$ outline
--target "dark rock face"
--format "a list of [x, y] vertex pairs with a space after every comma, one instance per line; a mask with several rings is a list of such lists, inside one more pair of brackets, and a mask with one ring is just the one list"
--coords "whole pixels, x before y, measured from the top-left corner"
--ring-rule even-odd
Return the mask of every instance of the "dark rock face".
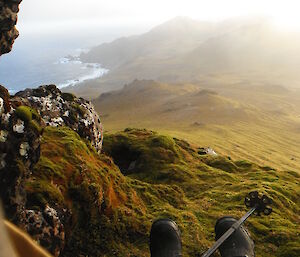
[[15, 27], [17, 20], [17, 14], [19, 10], [19, 4], [20, 4], [22, 0], [0, 0], [0, 56], [11, 51], [14, 40], [18, 37], [19, 33]]
[[10, 98], [8, 91], [4, 87], [0, 86], [0, 186], [0, 195], [3, 200], [7, 216], [17, 223], [22, 222], [24, 214], [24, 204], [26, 200], [23, 187], [23, 182], [30, 174], [30, 169], [34, 163], [38, 162], [40, 151], [40, 136], [42, 132], [42, 121], [36, 112], [29, 106], [27, 101], [21, 101], [21, 99]]
[[0, 197], [3, 202], [7, 218], [24, 229], [44, 247], [51, 252], [54, 256], [58, 256], [63, 249], [65, 244], [65, 226], [70, 216], [70, 210], [47, 205], [43, 211], [32, 210], [26, 206], [27, 200], [27, 195], [25, 189], [25, 183], [31, 178], [33, 166], [39, 161], [40, 153], [41, 137], [46, 126], [67, 126], [74, 130], [84, 139], [91, 143], [99, 154], [101, 150], [103, 137], [102, 126], [98, 115], [90, 102], [68, 93], [63, 93], [54, 85], [42, 86], [36, 89], [29, 89], [19, 92], [14, 96], [10, 96], [8, 92], [4, 87], [0, 86]]

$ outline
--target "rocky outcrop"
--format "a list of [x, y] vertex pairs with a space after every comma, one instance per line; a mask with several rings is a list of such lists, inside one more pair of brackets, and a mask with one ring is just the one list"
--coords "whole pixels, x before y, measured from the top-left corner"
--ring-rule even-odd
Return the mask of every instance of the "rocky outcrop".
[[18, 37], [19, 33], [15, 27], [17, 20], [17, 14], [19, 10], [19, 4], [20, 4], [22, 0], [0, 0], [0, 56], [11, 51], [14, 40]]
[[3, 201], [7, 216], [17, 223], [22, 222], [24, 209], [25, 197], [23, 186], [24, 179], [29, 176], [32, 165], [38, 161], [40, 152], [40, 136], [42, 132], [42, 122], [37, 112], [31, 108], [28, 102], [22, 102], [22, 99], [11, 98], [8, 92], [4, 87], [0, 86], [0, 186], [0, 195]]
[[89, 141], [95, 147], [96, 151], [100, 153], [102, 145], [103, 136], [102, 125], [99, 117], [91, 103], [83, 99], [68, 93], [63, 93], [54, 85], [42, 86], [36, 89], [29, 89], [20, 92], [10, 98], [8, 91], [4, 87], [0, 86], [0, 145], [1, 152], [0, 159], [0, 170], [5, 169], [9, 165], [11, 160], [22, 159], [29, 169], [39, 158], [39, 139], [45, 126], [68, 126], [78, 133], [81, 137]]
[[77, 132], [79, 136], [94, 147], [96, 152], [100, 153], [102, 146], [103, 134], [100, 119], [94, 108], [90, 102], [68, 93], [63, 93], [54, 85], [48, 85], [33, 89], [29, 89], [19, 92], [15, 96], [10, 96], [6, 88], [0, 86], [0, 197], [3, 202], [7, 217], [16, 224], [24, 229], [44, 247], [56, 256], [58, 256], [64, 247], [65, 241], [65, 229], [64, 225], [70, 216], [70, 210], [60, 207], [47, 205], [43, 210], [33, 210], [27, 206], [27, 202], [26, 183], [31, 179], [34, 165], [39, 161], [40, 155], [41, 138], [45, 127], [50, 126], [55, 127], [62, 126], [66, 126]]
[[47, 86], [42, 86], [36, 89], [29, 89], [19, 92], [15, 95], [15, 100], [27, 101], [32, 108], [36, 109], [41, 119], [45, 126], [68, 126], [78, 133], [81, 137], [88, 140], [94, 147], [100, 153], [102, 147], [103, 133], [100, 119], [91, 102], [87, 101], [82, 98], [78, 98], [72, 94], [68, 93], [63, 93], [54, 85], [49, 85]]

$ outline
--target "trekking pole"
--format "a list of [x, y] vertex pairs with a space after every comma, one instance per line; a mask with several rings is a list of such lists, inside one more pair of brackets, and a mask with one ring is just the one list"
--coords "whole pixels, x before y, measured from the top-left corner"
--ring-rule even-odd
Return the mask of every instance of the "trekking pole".
[[202, 255], [202, 257], [208, 257], [212, 255], [225, 241], [228, 238], [254, 213], [256, 213], [260, 217], [260, 213], [264, 213], [266, 215], [270, 215], [272, 211], [272, 208], [268, 206], [272, 203], [272, 200], [268, 197], [266, 195], [262, 195], [262, 197], [260, 197], [258, 192], [257, 191], [253, 191], [248, 194], [245, 199], [245, 203], [246, 207], [251, 208], [244, 216], [233, 224], [215, 243], [209, 250]]

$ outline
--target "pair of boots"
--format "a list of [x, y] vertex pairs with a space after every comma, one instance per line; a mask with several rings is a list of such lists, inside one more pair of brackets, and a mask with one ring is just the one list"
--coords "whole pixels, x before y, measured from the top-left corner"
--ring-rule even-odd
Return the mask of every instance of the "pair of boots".
[[[152, 225], [150, 236], [150, 247], [151, 257], [182, 257], [182, 249], [181, 242], [180, 233], [179, 229], [177, 225], [174, 221], [167, 219], [162, 219], [155, 221]], [[242, 225], [241, 227], [236, 230], [219, 248], [222, 257], [254, 257], [254, 244], [249, 235]], [[220, 238], [236, 221], [233, 217], [223, 217], [218, 220], [215, 226], [216, 241]]]

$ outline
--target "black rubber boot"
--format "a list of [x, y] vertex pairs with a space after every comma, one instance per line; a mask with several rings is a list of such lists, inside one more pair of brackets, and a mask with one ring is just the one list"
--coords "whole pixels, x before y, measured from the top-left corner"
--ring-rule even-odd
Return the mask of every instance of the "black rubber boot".
[[182, 256], [181, 252], [182, 250], [180, 232], [178, 227], [176, 223], [169, 219], [160, 219], [155, 221], [152, 225], [150, 236], [150, 247], [151, 257], [180, 257]]
[[[255, 257], [254, 248], [254, 242], [252, 241], [248, 232], [242, 225], [241, 227], [234, 232], [219, 248], [222, 257]], [[221, 217], [217, 222], [215, 227], [216, 239], [217, 240], [234, 224], [237, 220], [231, 217]]]

